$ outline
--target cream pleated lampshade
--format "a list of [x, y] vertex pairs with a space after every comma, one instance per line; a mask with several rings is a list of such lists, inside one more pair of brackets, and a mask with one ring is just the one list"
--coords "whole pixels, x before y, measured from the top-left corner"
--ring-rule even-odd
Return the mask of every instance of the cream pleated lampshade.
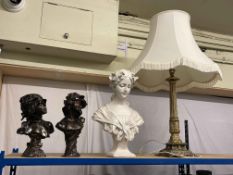
[[166, 80], [169, 76], [169, 69], [174, 68], [176, 71], [175, 76], [181, 80], [177, 81], [176, 91], [184, 91], [192, 87], [212, 87], [217, 81], [222, 79], [222, 74], [220, 69], [216, 63], [215, 63], [202, 52], [195, 41], [191, 30], [189, 14], [183, 11], [177, 10], [169, 10], [157, 14], [152, 17], [150, 26], [150, 30], [148, 38], [144, 48], [139, 56], [132, 66], [131, 71], [137, 74], [140, 79], [136, 82], [136, 86], [141, 89], [148, 92], [156, 91], [162, 89], [169, 90], [169, 85]]

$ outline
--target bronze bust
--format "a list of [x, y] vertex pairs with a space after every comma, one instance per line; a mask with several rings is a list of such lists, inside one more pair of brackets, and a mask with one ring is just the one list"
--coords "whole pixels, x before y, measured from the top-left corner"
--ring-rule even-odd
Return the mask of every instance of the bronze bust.
[[21, 116], [22, 114], [22, 120], [26, 119], [26, 121], [23, 121], [20, 128], [17, 131], [18, 134], [22, 134], [27, 135], [30, 137], [30, 141], [31, 142], [27, 143], [27, 147], [25, 151], [23, 152], [23, 156], [28, 157], [42, 157], [46, 156], [44, 152], [41, 148], [42, 146], [41, 139], [44, 139], [50, 136], [50, 134], [54, 132], [54, 128], [51, 122], [43, 120], [41, 116], [47, 113], [46, 103], [46, 99], [44, 99], [38, 94], [28, 94], [20, 98], [21, 109], [22, 111]]
[[64, 106], [62, 109], [65, 117], [59, 122], [56, 125], [57, 128], [63, 132], [64, 132], [66, 145], [64, 156], [75, 157], [81, 156], [80, 155], [77, 151], [77, 139], [79, 136], [84, 125], [85, 120], [82, 116], [81, 118], [82, 110], [87, 104], [84, 98], [84, 96], [77, 93], [70, 93], [66, 96], [66, 100], [64, 100]]

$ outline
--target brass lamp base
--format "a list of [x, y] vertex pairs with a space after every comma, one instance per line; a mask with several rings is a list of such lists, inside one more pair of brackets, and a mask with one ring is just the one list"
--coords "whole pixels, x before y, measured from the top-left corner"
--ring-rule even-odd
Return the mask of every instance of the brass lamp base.
[[169, 70], [170, 76], [167, 80], [169, 82], [170, 92], [169, 94], [170, 98], [170, 115], [169, 126], [170, 138], [167, 144], [166, 143], [166, 147], [157, 154], [156, 155], [160, 156], [173, 157], [177, 157], [196, 156], [191, 151], [187, 149], [186, 144], [181, 141], [179, 134], [180, 134], [179, 121], [177, 109], [176, 87], [176, 83], [179, 79], [178, 78], [174, 76], [175, 72], [175, 69], [171, 69]]
[[186, 148], [186, 144], [184, 143], [177, 144], [171, 143], [167, 143], [165, 148], [163, 149], [158, 153], [156, 153], [157, 156], [174, 157], [187, 157], [185, 156], [191, 157], [195, 157], [196, 155]]

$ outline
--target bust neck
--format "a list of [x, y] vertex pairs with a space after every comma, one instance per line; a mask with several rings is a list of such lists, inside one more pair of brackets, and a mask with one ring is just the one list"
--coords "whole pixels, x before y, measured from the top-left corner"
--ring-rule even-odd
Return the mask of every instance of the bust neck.
[[114, 95], [111, 97], [111, 103], [115, 105], [127, 105], [128, 107], [129, 103], [126, 98], [120, 98]]
[[38, 114], [33, 114], [35, 115], [31, 115], [28, 120], [33, 121], [31, 122], [37, 121], [41, 121], [42, 119], [42, 115]]

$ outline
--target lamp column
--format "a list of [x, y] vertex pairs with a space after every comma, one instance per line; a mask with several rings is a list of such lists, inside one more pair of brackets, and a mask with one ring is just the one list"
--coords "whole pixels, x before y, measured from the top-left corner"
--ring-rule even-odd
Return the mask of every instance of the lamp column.
[[193, 153], [186, 148], [186, 144], [182, 142], [182, 141], [180, 138], [180, 131], [178, 114], [177, 109], [176, 87], [176, 83], [179, 79], [178, 78], [174, 76], [175, 72], [175, 69], [171, 69], [169, 70], [170, 76], [167, 80], [169, 82], [170, 92], [170, 113], [169, 126], [170, 138], [167, 144], [166, 145], [165, 149], [161, 150], [158, 154], [164, 156], [162, 155], [168, 156], [166, 155], [173, 156], [193, 156]]
[[167, 80], [169, 83], [170, 91], [169, 96], [170, 94], [170, 113], [169, 126], [170, 138], [168, 143], [170, 143], [173, 148], [176, 144], [177, 146], [181, 144], [183, 145], [179, 135], [180, 134], [179, 121], [177, 109], [177, 105], [176, 88], [176, 83], [179, 79], [178, 78], [174, 76], [175, 72], [175, 69], [171, 69], [169, 70], [170, 76]]

